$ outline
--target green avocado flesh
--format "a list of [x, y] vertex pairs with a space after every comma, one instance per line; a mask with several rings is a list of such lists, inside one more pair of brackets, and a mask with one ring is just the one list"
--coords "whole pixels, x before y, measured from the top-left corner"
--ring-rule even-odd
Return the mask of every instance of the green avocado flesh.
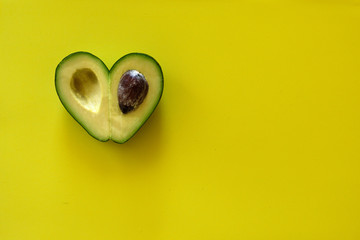
[[59, 64], [56, 69], [55, 80], [55, 85], [57, 93], [62, 103], [66, 109], [81, 126], [92, 136], [101, 141], [106, 141], [110, 139], [118, 143], [124, 143], [134, 135], [150, 116], [155, 109], [161, 97], [163, 90], [163, 75], [160, 65], [153, 58], [148, 55], [140, 53], [130, 53], [119, 59], [112, 67], [109, 71], [105, 64], [97, 57], [87, 52], [76, 52], [64, 58]]

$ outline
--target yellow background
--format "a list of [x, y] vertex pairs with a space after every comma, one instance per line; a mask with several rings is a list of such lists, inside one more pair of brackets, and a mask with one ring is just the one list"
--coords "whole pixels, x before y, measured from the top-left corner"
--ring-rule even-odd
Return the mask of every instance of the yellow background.
[[[0, 240], [51, 239], [157, 239], [161, 240], [206, 239], [360, 239], [360, 3], [354, 0], [282, 1], [271, 0], [219, 1], [22, 1], [0, 0], [0, 135]], [[131, 140], [123, 145], [96, 141], [77, 124], [61, 105], [54, 88], [54, 75], [57, 64], [67, 55], [78, 50], [91, 52], [103, 60], [109, 68], [120, 57], [130, 52], [144, 52], [156, 58], [163, 68], [165, 83], [163, 98], [151, 118]]]

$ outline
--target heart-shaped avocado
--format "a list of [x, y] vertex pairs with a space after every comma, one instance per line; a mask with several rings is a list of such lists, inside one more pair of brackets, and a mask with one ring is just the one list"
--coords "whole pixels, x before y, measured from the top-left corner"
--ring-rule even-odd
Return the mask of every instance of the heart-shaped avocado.
[[92, 136], [101, 141], [106, 141], [110, 139], [118, 143], [124, 143], [134, 135], [150, 116], [155, 109], [160, 100], [163, 90], [163, 76], [161, 68], [155, 59], [148, 55], [140, 53], [131, 53], [126, 55], [118, 60], [109, 71], [105, 64], [98, 57], [86, 52], [77, 52], [71, 54], [63, 59], [56, 68], [55, 79], [55, 85], [57, 93], [63, 105], [66, 109], [81, 126]]

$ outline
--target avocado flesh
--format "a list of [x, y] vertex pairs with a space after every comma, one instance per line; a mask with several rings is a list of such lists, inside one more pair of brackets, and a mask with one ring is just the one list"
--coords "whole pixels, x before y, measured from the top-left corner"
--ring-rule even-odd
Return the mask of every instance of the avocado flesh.
[[[159, 64], [151, 57], [145, 54], [137, 53], [133, 53], [126, 55], [118, 60], [109, 71], [103, 62], [95, 56], [86, 52], [78, 52], [69, 55], [61, 61], [56, 70], [55, 83], [57, 93], [62, 103], [66, 109], [81, 126], [93, 137], [101, 141], [106, 141], [110, 139], [118, 143], [124, 143], [132, 137], [150, 116], [156, 107], [161, 97], [163, 89], [163, 75]], [[118, 88], [121, 77], [127, 70], [136, 70], [145, 76], [149, 87], [147, 94], [141, 104], [132, 111], [124, 114], [120, 109], [118, 99]]]
[[107, 141], [110, 136], [109, 109], [108, 86], [108, 70], [104, 63], [94, 55], [84, 52], [78, 52], [70, 55], [60, 62], [56, 70], [55, 83], [57, 93], [62, 103], [66, 109], [81, 126], [93, 137], [101, 141]]
[[[156, 107], [161, 97], [163, 89], [163, 76], [161, 68], [155, 59], [145, 54], [135, 53], [126, 55], [117, 61], [110, 70], [110, 100], [109, 98], [110, 110], [111, 136], [112, 140], [119, 143], [124, 143], [134, 135], [150, 116]], [[145, 98], [139, 106], [131, 112], [123, 113], [120, 108], [117, 96], [118, 88], [121, 77], [125, 73], [130, 70], [136, 70], [144, 76], [148, 85], [148, 91]]]

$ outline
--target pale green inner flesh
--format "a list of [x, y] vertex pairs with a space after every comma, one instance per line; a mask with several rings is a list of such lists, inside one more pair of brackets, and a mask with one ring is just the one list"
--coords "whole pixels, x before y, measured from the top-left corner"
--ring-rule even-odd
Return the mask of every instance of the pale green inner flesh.
[[73, 94], [74, 94], [76, 100], [85, 108], [90, 111], [95, 112], [99, 110], [101, 103], [101, 88], [98, 79], [92, 70], [88, 68], [83, 68], [75, 71], [70, 82], [70, 86]]

